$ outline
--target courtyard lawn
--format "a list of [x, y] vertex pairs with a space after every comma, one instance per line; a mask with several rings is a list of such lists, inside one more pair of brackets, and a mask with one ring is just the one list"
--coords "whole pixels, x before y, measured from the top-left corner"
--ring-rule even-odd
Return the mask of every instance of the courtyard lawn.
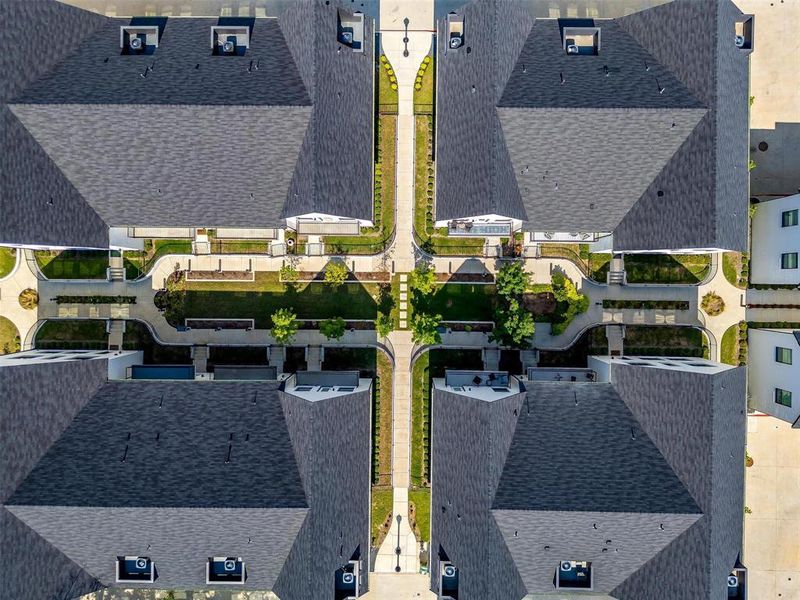
[[492, 321], [496, 289], [494, 285], [478, 284], [445, 284], [437, 287], [436, 291], [429, 297], [415, 297], [415, 310], [433, 314], [441, 314], [444, 321]]
[[736, 252], [727, 252], [723, 254], [722, 261], [723, 274], [728, 282], [741, 289], [746, 289], [749, 272], [748, 255]]
[[373, 487], [371, 493], [371, 546], [378, 548], [388, 532], [390, 520], [393, 509], [393, 491], [392, 487], [386, 488]]
[[282, 308], [294, 309], [299, 319], [313, 320], [340, 317], [347, 319], [376, 319], [380, 294], [380, 285], [373, 283], [348, 283], [335, 288], [323, 282], [285, 284], [280, 282], [278, 272], [258, 272], [254, 282], [189, 282], [184, 285], [185, 291], [171, 292], [182, 296], [182, 300], [170, 314], [168, 319], [172, 325], [182, 325], [185, 318], [225, 318], [238, 319], [253, 318], [257, 328], [271, 328], [271, 314]]
[[[709, 273], [711, 261], [710, 255], [706, 254], [626, 254], [624, 258], [625, 269], [628, 283], [694, 284], [703, 280]], [[602, 283], [606, 282], [612, 254], [608, 253], [596, 253], [589, 256], [589, 267], [590, 275], [593, 279]]]
[[381, 55], [378, 66], [378, 71], [376, 85], [377, 85], [378, 105], [378, 112], [384, 114], [397, 114], [398, 108], [398, 91], [391, 88], [392, 83], [385, 64], [391, 68], [391, 64], [385, 55]]
[[16, 254], [17, 250], [13, 248], [0, 247], [0, 279], [10, 274], [14, 267], [16, 262]]
[[430, 539], [430, 514], [431, 492], [429, 488], [421, 489], [409, 490], [409, 501], [414, 507], [416, 526], [416, 532], [418, 536], [418, 541], [428, 542]]
[[126, 278], [130, 280], [135, 279], [147, 273], [152, 266], [161, 256], [172, 254], [191, 254], [192, 249], [191, 240], [185, 239], [179, 239], [151, 240], [149, 239], [144, 241], [144, 251], [125, 251], [123, 255], [123, 261], [126, 272]]
[[734, 365], [734, 366], [738, 365], [738, 332], [739, 328], [738, 324], [734, 324], [727, 329], [724, 333], [720, 345], [720, 360], [723, 364]]
[[20, 346], [19, 332], [15, 324], [5, 317], [0, 316], [0, 355], [13, 353], [19, 351]]
[[37, 331], [34, 343], [36, 348], [47, 349], [106, 349], [108, 345], [108, 336], [104, 320], [75, 319], [71, 320], [48, 320]]
[[36, 250], [34, 254], [38, 265], [44, 276], [50, 279], [106, 279], [109, 262], [108, 250], [68, 250], [60, 251]]
[[325, 348], [325, 356], [322, 366], [323, 370], [341, 371], [344, 370], [358, 370], [361, 377], [372, 378], [376, 376], [377, 357], [378, 351], [374, 348], [350, 347], [333, 347], [329, 346]]
[[415, 114], [433, 114], [434, 105], [435, 83], [435, 64], [434, 57], [429, 55], [426, 59], [430, 60], [422, 76], [421, 89], [414, 91], [414, 110]]
[[143, 364], [188, 364], [192, 363], [190, 346], [164, 345], [157, 343], [150, 333], [149, 329], [142, 323], [135, 321], [127, 321], [123, 342], [123, 350], [138, 350], [143, 351]]
[[[625, 329], [624, 351], [626, 355], [708, 357], [709, 353], [708, 342], [704, 333], [698, 329], [686, 326], [671, 326], [657, 325], [653, 326], [635, 325], [627, 325]], [[607, 354], [607, 344], [604, 327], [596, 327], [590, 331], [589, 354]]]

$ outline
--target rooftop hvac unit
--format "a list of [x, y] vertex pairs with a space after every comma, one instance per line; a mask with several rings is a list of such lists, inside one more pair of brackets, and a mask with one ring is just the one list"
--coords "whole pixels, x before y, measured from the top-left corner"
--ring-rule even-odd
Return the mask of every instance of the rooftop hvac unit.
[[137, 569], [141, 569], [143, 570], [147, 568], [148, 564], [147, 558], [143, 558], [139, 557], [140, 558], [136, 558], [135, 563]]
[[579, 54], [579, 48], [576, 44], [571, 44], [567, 46], [567, 54]]
[[223, 43], [223, 52], [227, 54], [232, 54], [235, 50], [235, 43], [232, 41], [228, 40]]
[[570, 561], [562, 561], [560, 565], [561, 572], [562, 571], [563, 571], [567, 572], [572, 570], [572, 566]]
[[464, 39], [460, 36], [452, 36], [449, 42], [450, 48], [455, 49], [459, 48], [462, 44]]
[[236, 561], [234, 560], [225, 560], [223, 564], [223, 567], [225, 571], [235, 571], [236, 569]]
[[729, 588], [737, 588], [739, 583], [738, 581], [738, 577], [735, 575], [729, 575], [727, 584]]
[[735, 38], [735, 45], [739, 48], [743, 48], [745, 45], [745, 37], [742, 35], [736, 35]]
[[144, 45], [142, 39], [136, 36], [132, 36], [130, 39], [129, 44], [130, 49], [133, 50], [138, 51], [142, 49]]

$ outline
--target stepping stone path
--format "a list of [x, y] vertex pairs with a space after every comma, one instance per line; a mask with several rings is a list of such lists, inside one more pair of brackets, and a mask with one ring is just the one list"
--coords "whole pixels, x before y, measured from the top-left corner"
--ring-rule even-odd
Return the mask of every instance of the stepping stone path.
[[400, 274], [400, 317], [399, 328], [403, 330], [407, 329], [408, 293], [408, 274]]

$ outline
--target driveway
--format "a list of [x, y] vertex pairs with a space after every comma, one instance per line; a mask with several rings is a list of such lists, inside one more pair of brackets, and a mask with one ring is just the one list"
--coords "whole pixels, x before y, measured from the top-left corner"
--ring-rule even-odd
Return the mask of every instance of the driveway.
[[[751, 174], [751, 196], [782, 196], [797, 193], [800, 188], [800, 67], [800, 38], [796, 34], [797, 23], [800, 23], [800, 3], [796, 0], [733, 0], [744, 13], [755, 15], [755, 28], [754, 50], [751, 56], [751, 95], [755, 98], [750, 112], [751, 141], [751, 156], [757, 165]], [[766, 150], [758, 149], [761, 143], [766, 143]]]
[[753, 512], [745, 515], [744, 563], [748, 568], [749, 586], [748, 597], [760, 600], [800, 600], [800, 431], [792, 429], [790, 425], [773, 417], [750, 415], [748, 419], [747, 448], [755, 464], [746, 469], [746, 492], [745, 505]]

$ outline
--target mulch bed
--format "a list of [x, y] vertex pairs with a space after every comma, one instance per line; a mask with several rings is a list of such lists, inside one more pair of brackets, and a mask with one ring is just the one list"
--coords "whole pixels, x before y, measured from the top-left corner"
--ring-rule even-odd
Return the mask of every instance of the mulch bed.
[[523, 295], [523, 305], [525, 309], [535, 315], [550, 315], [554, 313], [556, 309], [556, 301], [552, 292], [541, 292], [539, 293], [527, 293]]
[[[375, 325], [373, 321], [345, 321], [345, 331], [354, 330], [375, 330]], [[299, 329], [308, 330], [318, 330], [321, 321], [317, 320], [298, 320]]]
[[193, 270], [186, 273], [186, 279], [190, 281], [195, 280], [235, 281], [254, 281], [254, 273], [250, 271], [207, 271]]
[[436, 281], [444, 283], [494, 283], [494, 276], [489, 273], [455, 273], [451, 274], [441, 273], [436, 273]]
[[194, 329], [235, 329], [240, 330], [247, 329], [253, 326], [252, 320], [214, 320], [206, 319], [198, 320], [188, 319], [185, 326]]
[[453, 322], [443, 321], [442, 326], [453, 332], [471, 332], [488, 333], [493, 331], [493, 323], [475, 323]]
[[[349, 272], [346, 282], [389, 282], [391, 278], [390, 272]], [[313, 272], [300, 271], [298, 274], [298, 281], [303, 282], [324, 282], [325, 278], [325, 271]]]

